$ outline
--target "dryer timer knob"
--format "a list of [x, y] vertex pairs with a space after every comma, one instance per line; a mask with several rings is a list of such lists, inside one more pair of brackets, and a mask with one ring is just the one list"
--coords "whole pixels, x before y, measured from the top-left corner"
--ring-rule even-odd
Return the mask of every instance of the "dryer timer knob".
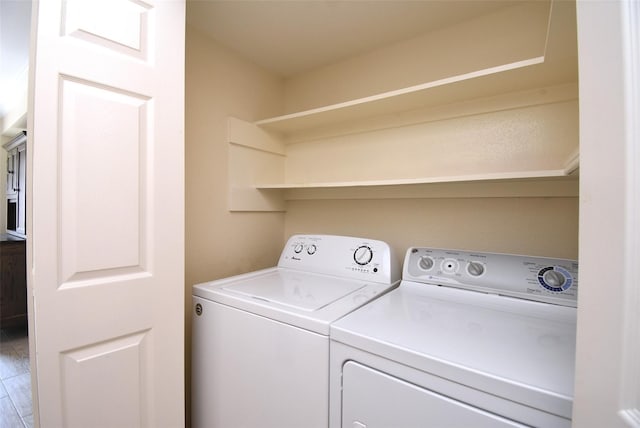
[[559, 288], [565, 284], [566, 280], [563, 274], [557, 271], [553, 270], [549, 270], [543, 274], [544, 280], [549, 286]]
[[479, 262], [478, 262], [473, 261], [468, 264], [467, 268], [467, 272], [472, 276], [476, 277], [480, 276], [485, 272], [485, 268], [483, 264]]

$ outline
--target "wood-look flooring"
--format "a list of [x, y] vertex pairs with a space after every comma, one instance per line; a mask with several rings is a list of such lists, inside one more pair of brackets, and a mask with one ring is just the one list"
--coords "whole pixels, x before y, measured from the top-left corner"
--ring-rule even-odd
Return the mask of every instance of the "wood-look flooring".
[[33, 421], [28, 341], [27, 328], [0, 329], [0, 428], [33, 428]]

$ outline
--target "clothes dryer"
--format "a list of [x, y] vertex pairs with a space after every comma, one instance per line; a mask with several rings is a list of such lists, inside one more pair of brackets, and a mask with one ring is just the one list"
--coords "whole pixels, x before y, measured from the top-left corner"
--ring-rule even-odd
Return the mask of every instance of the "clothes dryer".
[[427, 248], [410, 248], [405, 257], [402, 282], [399, 287], [331, 325], [331, 427], [368, 428], [396, 426], [400, 427], [509, 427], [513, 426], [570, 427], [572, 410], [578, 278], [578, 263], [570, 260]]
[[193, 427], [278, 427], [327, 427], [329, 407], [329, 327], [331, 323], [397, 286], [401, 272], [389, 245], [379, 240], [325, 235], [295, 235], [288, 240], [276, 267], [193, 286], [192, 404], [192, 423]]

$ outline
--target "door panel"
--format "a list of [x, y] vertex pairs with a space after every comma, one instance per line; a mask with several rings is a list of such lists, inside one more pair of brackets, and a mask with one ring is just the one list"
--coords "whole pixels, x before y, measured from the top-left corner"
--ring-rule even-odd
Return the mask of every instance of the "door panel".
[[154, 20], [152, 6], [143, 2], [123, 1], [119, 0], [110, 2], [86, 1], [68, 1], [63, 4], [63, 17], [62, 22], [63, 34], [101, 45], [107, 48], [142, 58], [147, 58], [147, 42], [150, 37], [149, 19]]
[[53, 0], [34, 4], [36, 29], [31, 74], [29, 153], [32, 162], [30, 186], [31, 212], [29, 270], [32, 301], [30, 322], [32, 358], [35, 362], [37, 417], [41, 426], [90, 427], [107, 426], [180, 426], [184, 424], [184, 189], [183, 171], [184, 1], [98, 0]]
[[[149, 358], [150, 339], [148, 331], [61, 353], [61, 368], [63, 373], [62, 395], [66, 426], [103, 426], [105, 421], [110, 421], [111, 426], [132, 427], [149, 425], [150, 414], [142, 412], [149, 409], [146, 403], [152, 394], [147, 362]], [[110, 371], [115, 364], [118, 368], [112, 376], [106, 377], [101, 374]], [[95, 383], [88, 384], [85, 379], [92, 379]], [[101, 403], [109, 403], [111, 406], [105, 406]], [[118, 409], [113, 416], [114, 409]]]
[[[61, 79], [61, 92], [62, 108], [60, 120], [60, 197], [59, 201], [62, 255], [62, 284], [82, 278], [89, 273], [101, 270], [100, 276], [110, 276], [133, 270], [144, 271], [146, 246], [143, 232], [150, 220], [139, 216], [146, 211], [146, 178], [143, 173], [148, 168], [147, 131], [148, 115], [152, 113], [145, 97], [122, 93], [110, 88], [97, 87], [86, 82], [77, 82]], [[100, 217], [104, 212], [112, 212], [109, 216]], [[96, 228], [96, 219], [100, 219], [99, 228]], [[96, 110], [102, 112], [95, 118]]]

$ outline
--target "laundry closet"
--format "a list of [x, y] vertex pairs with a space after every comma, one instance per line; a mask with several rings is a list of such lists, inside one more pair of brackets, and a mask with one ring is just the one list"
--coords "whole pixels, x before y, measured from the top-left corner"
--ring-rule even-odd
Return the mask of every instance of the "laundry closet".
[[[371, 237], [389, 242], [400, 255], [412, 244], [569, 258], [578, 258], [578, 86], [575, 6], [574, 2], [499, 2], [488, 9], [464, 13], [458, 9], [471, 4], [445, 1], [451, 9], [447, 25], [428, 23], [425, 32], [285, 77], [243, 57], [243, 40], [214, 40], [206, 28], [237, 26], [240, 10], [230, 2], [215, 12], [227, 14], [208, 24], [204, 8], [207, 2], [188, 3], [186, 53], [186, 238], [187, 285], [273, 265], [286, 238], [295, 233], [324, 233]], [[270, 43], [281, 44], [282, 52], [296, 52], [285, 44], [296, 42], [296, 34], [284, 34], [268, 11], [251, 2], [256, 20], [274, 21]], [[311, 6], [346, 7], [342, 3], [292, 2], [292, 19], [306, 6], [311, 15], [325, 16]], [[252, 33], [252, 22], [246, 22], [235, 34]]]
[[[481, 2], [430, 2], [442, 19], [425, 20], [426, 29], [404, 39], [391, 42], [289, 75], [275, 71], [279, 64], [260, 65], [242, 53], [250, 36], [267, 26], [271, 32], [261, 43], [278, 45], [283, 58], [296, 58], [297, 31], [303, 32], [308, 21], [351, 11], [338, 7], [379, 6], [393, 2], [195, 2], [187, 4], [185, 116], [186, 192], [186, 314], [191, 314], [191, 285], [275, 265], [286, 238], [298, 232], [370, 237], [388, 242], [399, 256], [414, 245], [578, 259], [578, 83], [575, 8], [574, 2], [496, 2], [486, 9], [459, 10]], [[321, 55], [323, 46], [343, 47], [327, 25], [326, 44], [305, 41]], [[270, 3], [284, 7], [279, 21], [268, 7]], [[299, 24], [278, 27], [286, 18]], [[216, 3], [218, 10], [205, 10]]]

